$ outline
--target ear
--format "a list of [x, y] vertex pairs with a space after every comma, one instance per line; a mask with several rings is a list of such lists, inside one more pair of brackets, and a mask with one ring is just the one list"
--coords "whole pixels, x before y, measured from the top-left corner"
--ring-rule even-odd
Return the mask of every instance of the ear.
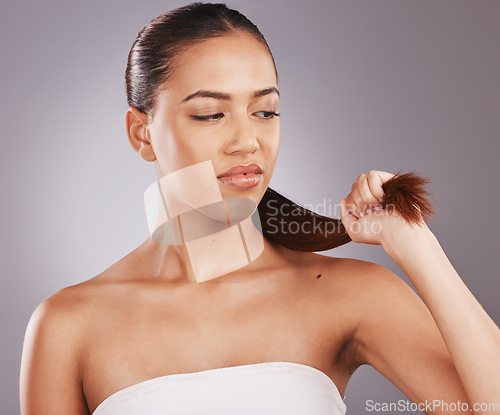
[[148, 116], [138, 110], [134, 107], [129, 107], [126, 112], [126, 128], [129, 141], [134, 150], [146, 161], [155, 161], [156, 157], [153, 150], [150, 133], [148, 127]]

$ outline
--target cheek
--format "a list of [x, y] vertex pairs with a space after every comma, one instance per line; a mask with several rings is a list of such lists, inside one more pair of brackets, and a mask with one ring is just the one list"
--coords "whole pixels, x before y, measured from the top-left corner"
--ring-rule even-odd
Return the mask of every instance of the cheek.
[[279, 150], [281, 137], [281, 131], [279, 123], [275, 128], [269, 129], [265, 132], [262, 132], [266, 134], [261, 136], [263, 137], [262, 143], [266, 152], [269, 157], [277, 158], [277, 154]]
[[210, 160], [214, 160], [221, 151], [227, 133], [225, 129], [201, 123], [197, 124], [180, 116], [175, 125], [172, 125], [173, 136], [171, 141], [175, 147], [173, 150], [176, 154], [175, 157], [179, 160], [178, 164], [184, 167]]
[[157, 127], [152, 133], [154, 138], [153, 145], [158, 164], [163, 176], [175, 171], [206, 160], [210, 153], [210, 148], [203, 144], [203, 140], [198, 140], [191, 131], [187, 131], [182, 125], [177, 125], [173, 123], [166, 124]]
[[267, 137], [261, 141], [261, 149], [265, 158], [266, 168], [267, 174], [266, 180], [269, 182], [274, 172], [275, 165], [277, 160], [279, 150], [281, 137], [281, 132], [279, 126], [275, 129], [273, 129], [272, 133], [268, 130]]

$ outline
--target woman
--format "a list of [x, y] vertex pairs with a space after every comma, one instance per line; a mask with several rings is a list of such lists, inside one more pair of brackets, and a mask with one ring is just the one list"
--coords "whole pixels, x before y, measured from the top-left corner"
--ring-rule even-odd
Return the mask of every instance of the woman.
[[[247, 220], [266, 196], [280, 144], [279, 95], [274, 59], [262, 35], [244, 16], [221, 5], [193, 4], [158, 17], [141, 31], [130, 52], [126, 75], [129, 106], [125, 118], [130, 143], [143, 159], [155, 162], [159, 177], [156, 198], [149, 199], [154, 213], [159, 201], [168, 207], [163, 218], [153, 214], [151, 238], [103, 273], [83, 283], [63, 289], [37, 307], [28, 325], [21, 369], [21, 409], [23, 414], [78, 414], [199, 413], [346, 413], [342, 397], [351, 374], [362, 364], [370, 364], [403, 391], [424, 412], [465, 413], [464, 405], [451, 410], [427, 405], [435, 400], [450, 404], [466, 403], [473, 413], [494, 413], [472, 407], [474, 403], [498, 402], [500, 398], [500, 331], [462, 282], [423, 219], [414, 224], [380, 206], [386, 195], [383, 187], [394, 177], [390, 173], [375, 171], [360, 175], [342, 202], [342, 223], [353, 242], [381, 244], [406, 274], [423, 298], [423, 303], [409, 286], [388, 270], [372, 263], [293, 250], [253, 232], [259, 225]], [[246, 264], [238, 255], [232, 238], [218, 240], [221, 206], [227, 216], [227, 229], [242, 231]], [[205, 215], [184, 223], [180, 216], [200, 212]], [[213, 242], [196, 252], [194, 243], [206, 238]], [[340, 244], [343, 229], [336, 229], [333, 237]], [[230, 254], [219, 260], [221, 250]]]

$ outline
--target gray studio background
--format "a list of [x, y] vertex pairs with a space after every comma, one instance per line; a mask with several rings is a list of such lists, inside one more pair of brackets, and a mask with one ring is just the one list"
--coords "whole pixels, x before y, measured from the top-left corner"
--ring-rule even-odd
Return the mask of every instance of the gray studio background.
[[[265, 34], [277, 62], [281, 95], [282, 144], [271, 186], [296, 202], [329, 209], [348, 193], [356, 176], [373, 168], [391, 172], [415, 170], [431, 178], [437, 216], [429, 223], [455, 268], [492, 318], [500, 323], [498, 259], [498, 242], [500, 98], [500, 1], [423, 0], [415, 1], [378, 0], [330, 1], [236, 0], [226, 2], [251, 18]], [[127, 55], [138, 31], [157, 15], [185, 3], [178, 1], [32, 1], [2, 3], [1, 25], [1, 173], [2, 177], [1, 230], [1, 308], [2, 338], [0, 403], [2, 414], [19, 414], [19, 371], [23, 337], [31, 313], [39, 303], [62, 288], [92, 278], [141, 244], [148, 235], [143, 203], [143, 192], [155, 178], [154, 166], [142, 160], [129, 146], [124, 127], [125, 110], [124, 73]], [[373, 369], [365, 365], [356, 372], [345, 391], [349, 414], [365, 414], [365, 401], [395, 402], [406, 397]], [[377, 262], [406, 278], [380, 246], [349, 244], [325, 254], [357, 258]]]

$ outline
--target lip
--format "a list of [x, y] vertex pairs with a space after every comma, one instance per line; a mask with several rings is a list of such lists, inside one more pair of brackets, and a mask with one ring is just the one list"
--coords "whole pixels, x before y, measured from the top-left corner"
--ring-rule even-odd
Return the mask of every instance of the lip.
[[239, 175], [262, 174], [262, 168], [256, 163], [252, 162], [247, 164], [241, 164], [230, 168], [225, 171], [217, 177], [218, 179], [224, 177]]
[[252, 188], [256, 186], [261, 182], [262, 178], [262, 168], [258, 164], [254, 163], [250, 163], [245, 165], [241, 164], [233, 167], [227, 170], [217, 177], [218, 181], [223, 184], [233, 187], [241, 189], [245, 189]]

